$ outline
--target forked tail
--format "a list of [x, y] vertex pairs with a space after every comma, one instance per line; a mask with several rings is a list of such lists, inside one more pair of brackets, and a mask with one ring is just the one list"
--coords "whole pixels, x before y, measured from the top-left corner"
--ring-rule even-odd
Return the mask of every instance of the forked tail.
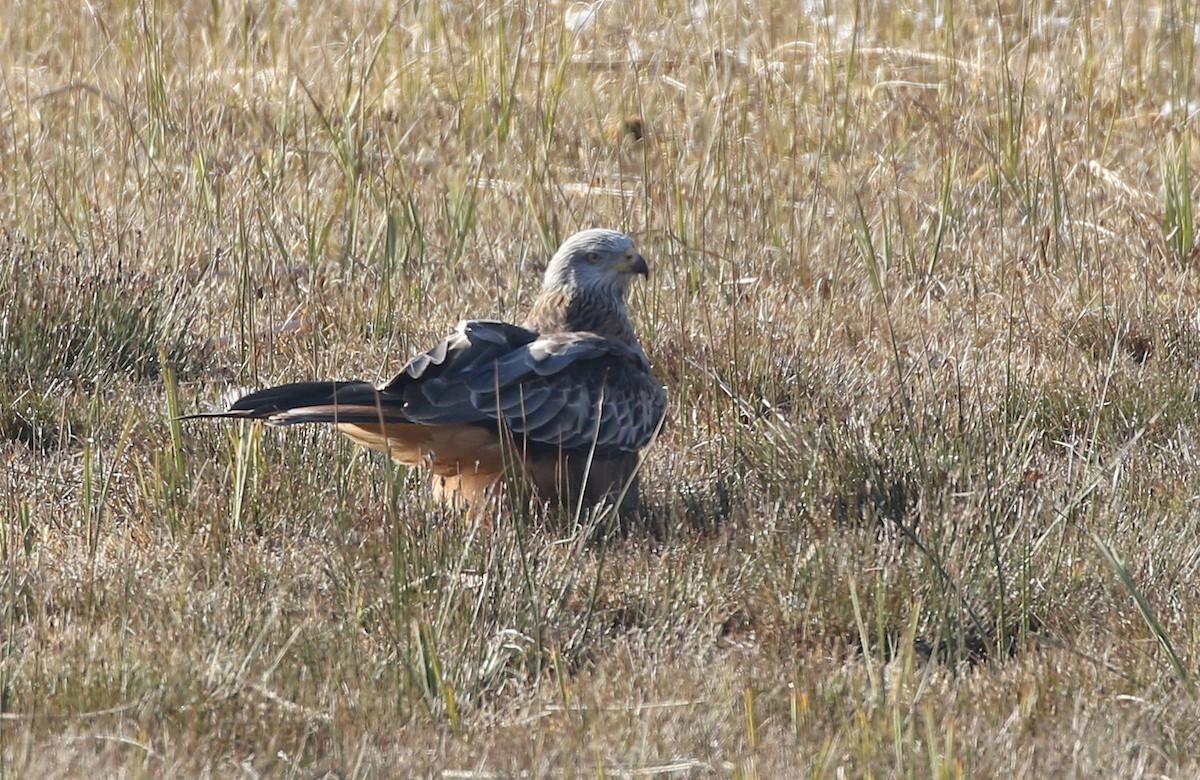
[[225, 411], [186, 415], [181, 419], [221, 418], [261, 419], [272, 425], [325, 422], [336, 423], [362, 423], [405, 422], [402, 406], [397, 400], [383, 396], [373, 384], [361, 381], [325, 381], [292, 383], [264, 389], [241, 397]]

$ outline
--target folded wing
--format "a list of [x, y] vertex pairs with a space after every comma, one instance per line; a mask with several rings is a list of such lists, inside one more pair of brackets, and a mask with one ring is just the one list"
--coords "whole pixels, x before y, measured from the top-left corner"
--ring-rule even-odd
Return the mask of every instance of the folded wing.
[[500, 420], [519, 442], [531, 448], [636, 452], [650, 442], [665, 413], [665, 392], [650, 373], [648, 361], [640, 349], [595, 334], [574, 332], [540, 335], [528, 329], [501, 322], [476, 320], [462, 322], [452, 335], [408, 363], [394, 379], [379, 387], [363, 382], [306, 382], [271, 388], [241, 398], [223, 416], [263, 419], [275, 425], [315, 422], [376, 425], [397, 423], [430, 426], [472, 425], [496, 428]]

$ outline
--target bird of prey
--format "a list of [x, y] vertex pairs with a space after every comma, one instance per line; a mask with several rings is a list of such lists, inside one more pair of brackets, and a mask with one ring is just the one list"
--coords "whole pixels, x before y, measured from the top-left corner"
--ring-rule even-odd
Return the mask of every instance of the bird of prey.
[[648, 266], [629, 236], [613, 230], [589, 229], [568, 238], [549, 261], [539, 295], [520, 326], [492, 320], [466, 320], [436, 346], [412, 359], [394, 378], [380, 385], [362, 381], [318, 381], [287, 384], [254, 392], [237, 400], [227, 411], [194, 416], [257, 419], [279, 426], [303, 423], [331, 423], [356, 442], [406, 465], [425, 465], [432, 471], [434, 494], [447, 504], [472, 506], [486, 498], [506, 473], [524, 478], [540, 498], [569, 506], [619, 501], [622, 516], [637, 506], [639, 454], [654, 438], [666, 411], [666, 391], [655, 378], [627, 313], [625, 295], [634, 276], [648, 276]]

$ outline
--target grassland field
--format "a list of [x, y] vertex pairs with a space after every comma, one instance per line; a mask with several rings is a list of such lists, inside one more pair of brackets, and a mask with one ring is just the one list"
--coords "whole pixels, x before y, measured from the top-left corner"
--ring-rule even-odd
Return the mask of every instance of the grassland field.
[[[1195, 0], [628, 0], [509, 2], [51, 1], [0, 5], [0, 777], [740, 777], [1200, 778], [1200, 250], [1196, 241], [1200, 113]], [[319, 377], [384, 379], [466, 316], [519, 320], [558, 241], [591, 225], [634, 234], [652, 272], [633, 292], [630, 311], [670, 399], [669, 421], [643, 463], [644, 522], [627, 537], [594, 542], [561, 512], [503, 504], [484, 520], [437, 507], [426, 482], [324, 430], [177, 421], [244, 388]]]

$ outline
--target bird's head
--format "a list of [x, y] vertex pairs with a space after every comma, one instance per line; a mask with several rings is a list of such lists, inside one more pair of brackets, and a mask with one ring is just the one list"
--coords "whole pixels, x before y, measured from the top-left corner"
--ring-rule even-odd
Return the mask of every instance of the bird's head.
[[543, 291], [550, 291], [566, 289], [593, 292], [608, 292], [622, 299], [631, 279], [637, 275], [648, 276], [648, 267], [644, 258], [637, 251], [632, 238], [620, 232], [606, 229], [589, 229], [577, 233], [565, 240], [548, 264], [544, 278]]

